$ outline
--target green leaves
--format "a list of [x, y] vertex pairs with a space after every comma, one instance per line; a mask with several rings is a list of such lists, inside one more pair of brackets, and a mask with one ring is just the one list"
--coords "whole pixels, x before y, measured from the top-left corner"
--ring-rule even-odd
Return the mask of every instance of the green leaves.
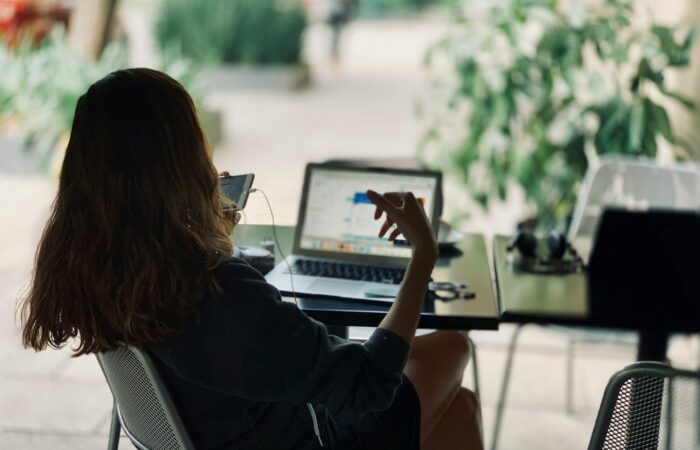
[[665, 109], [648, 98], [639, 99], [636, 103], [630, 105], [618, 96], [602, 106], [598, 112], [601, 118], [601, 126], [595, 136], [595, 142], [598, 152], [602, 154], [623, 154], [637, 156], [655, 157], [657, 149], [657, 139], [659, 135], [672, 144], [676, 143], [668, 115]]
[[253, 64], [291, 64], [300, 62], [303, 43], [303, 36], [307, 23], [305, 12], [299, 0], [164, 0], [156, 26], [156, 38], [163, 49], [176, 48], [186, 56], [202, 63], [219, 64], [223, 62]]
[[627, 149], [630, 154], [639, 150], [641, 146], [643, 136], [644, 124], [645, 108], [643, 104], [637, 103], [630, 107], [628, 136], [627, 143]]
[[691, 29], [682, 42], [677, 43], [673, 35], [673, 29], [661, 26], [655, 26], [650, 30], [658, 39], [661, 52], [667, 57], [669, 66], [674, 67], [683, 67], [688, 65], [690, 61], [690, 54], [696, 31], [696, 29]]
[[655, 130], [665, 138], [670, 143], [675, 143], [675, 138], [672, 132], [670, 121], [666, 110], [653, 102], [647, 98], [644, 102], [645, 107], [648, 117], [646, 124], [651, 130]]
[[[441, 169], [459, 175], [472, 197], [486, 208], [494, 199], [503, 199], [509, 194], [508, 186], [514, 182], [522, 187], [528, 200], [535, 206], [539, 217], [549, 223], [564, 220], [574, 206], [578, 187], [588, 167], [587, 152], [655, 157], [659, 138], [678, 146], [685, 144], [674, 133], [670, 118], [658, 94], [689, 109], [695, 106], [683, 93], [669, 90], [666, 85], [668, 71], [688, 65], [696, 31], [692, 29], [682, 35], [677, 29], [651, 24], [641, 27], [634, 8], [639, 4], [628, 0], [606, 0], [584, 13], [567, 14], [572, 3], [561, 0], [514, 0], [490, 3], [486, 8], [480, 0], [463, 0], [459, 25], [461, 29], [432, 48], [427, 64], [447, 58], [452, 61], [456, 82], [454, 90], [439, 97], [451, 99], [430, 129], [431, 144], [451, 156], [447, 159], [436, 156]], [[530, 28], [542, 30], [537, 39], [523, 33]], [[506, 43], [507, 48], [494, 47], [494, 42]], [[434, 84], [443, 88], [450, 83]]]
[[[21, 44], [13, 51], [0, 44], [0, 119], [7, 118], [19, 124], [25, 151], [34, 153], [44, 169], [48, 169], [56, 144], [60, 138], [70, 131], [78, 98], [95, 82], [113, 71], [127, 67], [129, 62], [124, 41], [116, 41], [108, 46], [97, 61], [88, 61], [71, 48], [63, 31], [57, 29], [38, 46]], [[188, 88], [195, 74], [188, 61], [164, 54], [163, 64], [157, 68], [175, 77]]]
[[685, 96], [681, 94], [667, 90], [664, 86], [660, 87], [660, 92], [666, 96], [682, 104], [685, 108], [690, 109], [695, 109], [695, 103], [691, 100]]

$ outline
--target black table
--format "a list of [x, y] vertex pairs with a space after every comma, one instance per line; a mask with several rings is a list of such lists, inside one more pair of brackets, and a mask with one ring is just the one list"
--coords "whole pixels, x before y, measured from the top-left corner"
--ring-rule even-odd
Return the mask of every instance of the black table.
[[[494, 288], [485, 241], [481, 235], [469, 234], [448, 253], [441, 256], [433, 273], [433, 280], [438, 281], [466, 282], [476, 294], [475, 299], [446, 301], [438, 300], [427, 300], [419, 320], [419, 327], [431, 329], [456, 329], [461, 330], [480, 329], [497, 330], [499, 321], [500, 309], [494, 293]], [[382, 302], [305, 297], [298, 297], [298, 305], [306, 314], [328, 325], [337, 327], [360, 326], [374, 327], [379, 324], [390, 307], [390, 303]], [[235, 229], [233, 239], [234, 245], [259, 246], [261, 241], [273, 237], [272, 227], [268, 225], [250, 225], [240, 224]], [[291, 253], [295, 227], [290, 226], [277, 226], [277, 234], [283, 251], [287, 256]], [[281, 258], [278, 251], [275, 251], [276, 263], [280, 262]], [[342, 327], [340, 333], [335, 333], [339, 328], [333, 328], [334, 334], [343, 334]], [[285, 297], [284, 301], [293, 301], [292, 297]]]
[[627, 322], [618, 324], [608, 318], [592, 315], [590, 309], [590, 299], [586, 274], [582, 272], [561, 276], [528, 274], [516, 271], [508, 261], [506, 247], [511, 238], [507, 236], [495, 236], [493, 244], [495, 269], [497, 289], [502, 307], [501, 321], [520, 324], [528, 323], [586, 327], [591, 328], [619, 329], [638, 332], [639, 338], [637, 353], [637, 360], [665, 362], [668, 339], [671, 332], [687, 332], [687, 330], [678, 330], [640, 329]]
[[[672, 327], [663, 329], [643, 328], [641, 323], [620, 316], [600, 311], [592, 311], [592, 302], [597, 301], [596, 305], [601, 306], [601, 300], [592, 299], [587, 274], [582, 272], [565, 275], [542, 275], [519, 272], [510, 264], [506, 248], [511, 236], [495, 236], [493, 243], [493, 251], [497, 290], [502, 306], [501, 321], [522, 325], [529, 324], [576, 326], [591, 328], [618, 329], [637, 332], [639, 336], [637, 351], [637, 361], [658, 361], [665, 362], [669, 336], [671, 332], [689, 332], [688, 328], [679, 322], [677, 330]], [[496, 449], [503, 412], [515, 345], [520, 328], [512, 336], [497, 407], [492, 442], [492, 448]], [[663, 384], [660, 384], [656, 393], [655, 415], [660, 416], [662, 410]], [[635, 416], [643, 414], [636, 406], [633, 395], [629, 413], [631, 423], [637, 423]], [[655, 425], [651, 423], [646, 426], [658, 426], [658, 420]]]

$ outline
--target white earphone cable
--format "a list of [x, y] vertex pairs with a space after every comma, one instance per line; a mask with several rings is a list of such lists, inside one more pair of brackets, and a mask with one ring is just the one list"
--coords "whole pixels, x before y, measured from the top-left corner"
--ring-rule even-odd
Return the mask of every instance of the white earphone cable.
[[[289, 271], [291, 288], [295, 304], [298, 308], [298, 302], [294, 286], [293, 273], [292, 268], [286, 256], [281, 247], [278, 239], [273, 211], [269, 200], [265, 192], [257, 188], [253, 188], [248, 192], [251, 193], [260, 192], [263, 196], [267, 204], [270, 213], [273, 233], [273, 237], [275, 244]], [[320, 435], [320, 431], [316, 414], [314, 409], [311, 403], [306, 403], [308, 409], [312, 420], [314, 433], [318, 439], [321, 447], [323, 447], [323, 442]]]
[[263, 196], [265, 200], [269, 210], [271, 218], [273, 237], [276, 247], [280, 254], [287, 267], [289, 273], [291, 289], [295, 305], [298, 307], [298, 301], [295, 290], [294, 285], [293, 273], [292, 268], [287, 258], [280, 245], [277, 233], [273, 209], [271, 208], [271, 204], [266, 193], [262, 190], [258, 188], [253, 188], [248, 191], [251, 193], [260, 192]]

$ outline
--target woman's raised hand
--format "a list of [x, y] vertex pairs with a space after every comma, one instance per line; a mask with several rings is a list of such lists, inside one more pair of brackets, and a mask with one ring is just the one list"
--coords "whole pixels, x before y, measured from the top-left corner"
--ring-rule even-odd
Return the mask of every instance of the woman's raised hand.
[[393, 225], [397, 225], [387, 238], [392, 242], [400, 233], [405, 236], [415, 253], [420, 253], [421, 258], [431, 258], [436, 259], [438, 255], [438, 248], [434, 233], [422, 205], [411, 192], [402, 193], [396, 192], [388, 192], [383, 195], [368, 189], [367, 196], [376, 206], [374, 219], [378, 221], [385, 213], [385, 220], [379, 232], [379, 236], [383, 237]]
[[399, 234], [403, 234], [412, 247], [412, 256], [408, 264], [396, 298], [391, 307], [379, 326], [396, 334], [410, 344], [414, 336], [433, 269], [437, 260], [438, 250], [435, 236], [421, 203], [409, 192], [405, 193], [391, 192], [381, 195], [374, 191], [368, 190], [366, 195], [377, 206], [373, 218], [378, 221], [385, 214], [384, 222], [379, 230], [379, 237], [383, 236], [396, 224], [396, 229], [392, 230], [388, 237], [392, 242]]

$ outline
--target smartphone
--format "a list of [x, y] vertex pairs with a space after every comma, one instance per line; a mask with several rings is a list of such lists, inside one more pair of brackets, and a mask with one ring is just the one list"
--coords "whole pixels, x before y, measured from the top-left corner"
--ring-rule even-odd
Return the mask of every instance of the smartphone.
[[222, 209], [227, 210], [241, 210], [245, 207], [247, 200], [254, 178], [254, 174], [246, 174], [242, 175], [220, 177], [220, 184], [222, 196], [233, 202], [235, 205], [226, 204], [222, 202]]

